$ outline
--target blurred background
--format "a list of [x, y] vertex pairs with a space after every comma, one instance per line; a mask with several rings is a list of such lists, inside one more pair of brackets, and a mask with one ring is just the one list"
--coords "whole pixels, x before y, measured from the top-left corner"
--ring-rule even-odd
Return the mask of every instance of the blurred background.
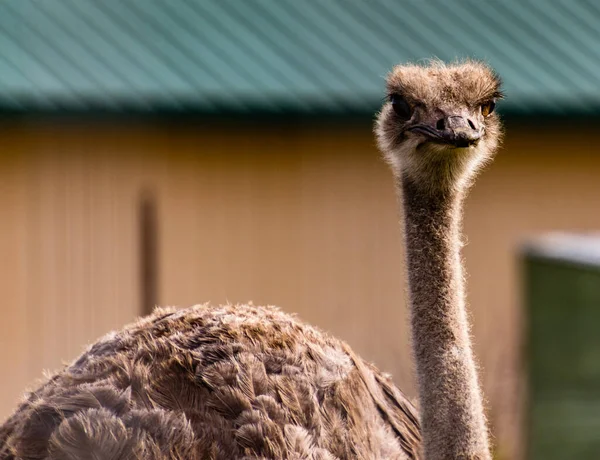
[[539, 237], [551, 232], [582, 233], [600, 229], [600, 148], [597, 141], [600, 118], [600, 5], [590, 1], [522, 2], [435, 1], [283, 0], [102, 0], [3, 0], [0, 4], [0, 360], [0, 419], [8, 415], [26, 389], [44, 374], [77, 356], [86, 344], [160, 305], [188, 306], [197, 303], [249, 302], [278, 305], [348, 341], [359, 353], [393, 375], [395, 382], [411, 397], [416, 396], [408, 340], [404, 261], [398, 209], [391, 175], [379, 157], [372, 134], [372, 120], [384, 97], [384, 77], [395, 63], [435, 57], [447, 60], [472, 56], [489, 62], [503, 76], [507, 98], [499, 108], [508, 128], [505, 143], [495, 162], [482, 174], [467, 201], [465, 221], [468, 286], [474, 337], [499, 458], [600, 458], [600, 242], [590, 237]]

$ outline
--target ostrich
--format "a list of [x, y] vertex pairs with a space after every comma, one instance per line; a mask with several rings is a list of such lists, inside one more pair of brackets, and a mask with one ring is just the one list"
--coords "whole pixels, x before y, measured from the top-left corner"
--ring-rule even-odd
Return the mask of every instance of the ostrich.
[[404, 209], [412, 336], [420, 401], [421, 416], [391, 380], [357, 355], [344, 343], [272, 307], [247, 305], [197, 306], [182, 310], [157, 309], [153, 314], [99, 340], [73, 362], [32, 392], [0, 428], [0, 459], [271, 459], [491, 459], [481, 393], [469, 337], [460, 253], [461, 203], [477, 169], [497, 150], [501, 125], [493, 110], [501, 85], [493, 71], [480, 62], [396, 66], [387, 79], [388, 98], [378, 117], [375, 130], [380, 149], [391, 166]]

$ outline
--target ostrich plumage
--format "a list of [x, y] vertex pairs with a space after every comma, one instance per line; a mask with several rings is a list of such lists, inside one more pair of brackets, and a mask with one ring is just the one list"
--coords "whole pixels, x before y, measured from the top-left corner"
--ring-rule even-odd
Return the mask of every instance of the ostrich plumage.
[[415, 409], [387, 377], [355, 355], [346, 344], [274, 308], [243, 305], [214, 307], [205, 305], [181, 310], [161, 309], [118, 332], [109, 334], [91, 346], [79, 359], [51, 378], [28, 398], [0, 429], [0, 459], [204, 459], [227, 460], [242, 458], [294, 459], [418, 459], [419, 425]]

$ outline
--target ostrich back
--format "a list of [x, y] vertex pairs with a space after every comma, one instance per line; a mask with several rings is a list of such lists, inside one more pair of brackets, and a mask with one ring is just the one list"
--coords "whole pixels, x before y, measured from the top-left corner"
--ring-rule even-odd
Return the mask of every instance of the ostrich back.
[[414, 408], [388, 378], [360, 359], [343, 343], [273, 308], [242, 305], [217, 307], [197, 306], [183, 310], [161, 309], [116, 333], [110, 333], [93, 345], [72, 364], [53, 376], [28, 397], [0, 428], [0, 459], [203, 459], [226, 460], [245, 458], [280, 459], [419, 459], [420, 429]]

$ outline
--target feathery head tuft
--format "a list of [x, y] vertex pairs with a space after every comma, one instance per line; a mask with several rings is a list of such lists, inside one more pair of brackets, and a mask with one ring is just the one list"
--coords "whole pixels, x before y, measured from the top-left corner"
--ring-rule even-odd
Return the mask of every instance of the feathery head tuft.
[[427, 192], [459, 190], [467, 186], [477, 169], [493, 156], [499, 144], [502, 132], [500, 120], [494, 110], [496, 101], [502, 98], [501, 83], [497, 74], [484, 63], [469, 60], [450, 64], [434, 60], [425, 65], [409, 64], [395, 67], [387, 77], [387, 100], [378, 116], [375, 129], [379, 147], [396, 175], [406, 177]]

